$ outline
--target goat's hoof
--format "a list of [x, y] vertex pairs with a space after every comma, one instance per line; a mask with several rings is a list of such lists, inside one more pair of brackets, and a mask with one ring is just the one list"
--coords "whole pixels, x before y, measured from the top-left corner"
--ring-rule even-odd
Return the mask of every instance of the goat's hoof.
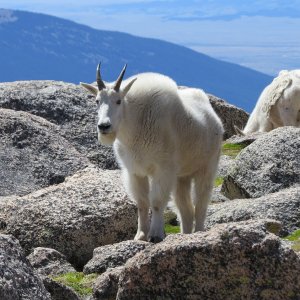
[[149, 237], [148, 240], [149, 242], [154, 243], [158, 243], [162, 241], [163, 239], [163, 238], [156, 236], [152, 237]]
[[148, 241], [147, 240], [147, 238], [145, 234], [143, 233], [145, 232], [138, 232], [134, 238], [134, 240]]

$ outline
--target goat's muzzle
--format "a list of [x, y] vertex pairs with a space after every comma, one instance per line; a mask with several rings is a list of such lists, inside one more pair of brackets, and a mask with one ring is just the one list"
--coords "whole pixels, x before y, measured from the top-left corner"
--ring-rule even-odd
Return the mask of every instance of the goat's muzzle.
[[100, 123], [102, 124], [98, 124], [98, 129], [101, 134], [105, 134], [109, 133], [111, 128], [111, 124], [109, 123]]

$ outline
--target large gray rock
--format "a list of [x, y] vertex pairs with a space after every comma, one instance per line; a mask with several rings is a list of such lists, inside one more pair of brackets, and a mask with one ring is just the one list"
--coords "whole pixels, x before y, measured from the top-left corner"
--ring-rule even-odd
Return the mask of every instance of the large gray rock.
[[118, 168], [113, 152], [111, 147], [107, 147], [99, 145], [97, 140], [96, 125], [96, 106], [94, 96], [89, 95], [82, 87], [69, 83], [53, 81], [20, 81], [18, 82], [0, 83], [0, 107], [21, 111], [26, 111], [44, 118], [53, 123], [60, 126], [60, 134], [73, 144], [75, 148], [92, 162], [105, 169], [114, 169]]
[[190, 235], [170, 235], [162, 242], [138, 254], [128, 261], [120, 275], [118, 286], [117, 299], [212, 299], [216, 300], [253, 299], [267, 299], [271, 300], [288, 299], [300, 299], [300, 256], [295, 252], [279, 238], [267, 231], [265, 224], [273, 221], [260, 222], [256, 221], [217, 225], [208, 232], [201, 232]]
[[124, 265], [127, 260], [132, 257], [137, 253], [147, 248], [152, 246], [152, 244], [144, 241], [140, 241], [128, 240], [130, 241], [125, 241], [111, 245], [108, 245], [96, 248], [93, 253], [93, 257], [84, 267], [83, 272], [86, 274], [97, 273], [101, 273], [105, 272], [108, 268], [112, 268]]
[[287, 188], [299, 183], [300, 179], [300, 128], [292, 127], [281, 127], [270, 132], [262, 136], [250, 145], [241, 151], [235, 160], [234, 164], [225, 178], [222, 187], [222, 191], [226, 197], [230, 199], [241, 198], [255, 198]]
[[40, 278], [35, 273], [28, 260], [27, 260], [19, 243], [14, 237], [7, 235], [0, 234], [0, 299], [3, 300], [51, 300], [50, 296], [46, 290]]
[[225, 177], [230, 169], [234, 162], [234, 158], [231, 157], [227, 155], [221, 155], [220, 158], [217, 173], [217, 177]]
[[270, 194], [254, 199], [238, 199], [222, 203], [209, 206], [206, 221], [206, 228], [210, 228], [216, 224], [249, 220], [271, 218], [279, 221], [282, 223], [282, 227], [279, 233], [282, 237], [300, 228], [300, 184], [298, 187], [286, 189], [279, 192]]
[[130, 201], [125, 192], [121, 183], [119, 170], [104, 170], [93, 168], [87, 168], [66, 179], [64, 183], [46, 188], [22, 197], [0, 197], [0, 222], [3, 232], [11, 234], [18, 238], [22, 246], [28, 255], [35, 247], [46, 247], [55, 249], [65, 255], [68, 261], [78, 268], [83, 267], [92, 257], [93, 250], [97, 247], [122, 241], [133, 237], [135, 233], [137, 224], [137, 212], [136, 205]]
[[210, 94], [208, 94], [209, 99], [211, 104], [215, 111], [217, 113], [223, 124], [225, 132], [224, 133], [224, 139], [227, 139], [232, 136], [236, 134], [234, 127], [234, 125], [238, 127], [239, 128], [244, 128], [247, 122], [249, 115], [248, 113], [247, 113], [243, 110], [228, 103], [222, 99]]
[[266, 134], [266, 132], [255, 132], [245, 135], [234, 135], [229, 138], [225, 141], [225, 143], [234, 144], [238, 144], [246, 146], [250, 145], [252, 143], [262, 136]]
[[229, 199], [224, 196], [221, 192], [221, 186], [217, 186], [219, 187], [214, 187], [212, 191], [210, 202], [210, 204], [214, 204], [227, 201], [231, 201]]
[[42, 276], [44, 286], [50, 294], [51, 296], [51, 300], [83, 300], [83, 298], [76, 293], [73, 289], [61, 283], [56, 281], [51, 278], [46, 276]]
[[67, 261], [65, 256], [59, 252], [54, 249], [41, 247], [38, 247], [33, 250], [33, 252], [27, 257], [33, 267], [39, 275], [49, 276], [47, 275], [55, 276], [71, 272], [76, 272], [75, 268]]
[[27, 258], [42, 280], [45, 287], [50, 294], [52, 300], [80, 300], [80, 296], [75, 293], [70, 287], [66, 286], [61, 283], [54, 280], [53, 278], [60, 275], [72, 272], [76, 272], [75, 268], [68, 262], [66, 260], [65, 256], [59, 252], [53, 249], [49, 248], [37, 247]]
[[73, 174], [78, 170], [82, 169], [89, 165], [89, 161], [84, 157], [65, 139], [59, 135], [57, 126], [41, 118], [25, 112], [18, 112], [7, 109], [0, 109], [0, 141], [0, 196], [4, 196], [13, 194], [24, 195], [43, 187], [62, 182], [64, 181], [65, 177]]
[[117, 295], [119, 278], [122, 273], [124, 269], [124, 266], [120, 266], [110, 269], [109, 269], [104, 273], [99, 276], [98, 277], [95, 282], [93, 288], [93, 296], [91, 300], [115, 300]]

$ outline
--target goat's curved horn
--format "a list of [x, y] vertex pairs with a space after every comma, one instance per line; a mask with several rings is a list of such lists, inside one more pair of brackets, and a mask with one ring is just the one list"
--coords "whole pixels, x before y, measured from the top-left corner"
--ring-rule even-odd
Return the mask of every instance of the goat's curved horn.
[[101, 63], [99, 63], [97, 67], [96, 75], [96, 79], [99, 92], [100, 91], [105, 88], [106, 88], [106, 87], [104, 83], [101, 78], [100, 71], [100, 67]]
[[126, 63], [122, 70], [114, 86], [114, 90], [118, 92], [119, 92], [120, 87], [125, 73], [127, 66], [127, 65]]

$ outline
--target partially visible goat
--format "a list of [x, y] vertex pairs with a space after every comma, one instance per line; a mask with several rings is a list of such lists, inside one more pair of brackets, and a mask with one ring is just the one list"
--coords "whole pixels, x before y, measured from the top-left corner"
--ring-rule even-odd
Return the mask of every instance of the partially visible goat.
[[256, 105], [243, 131], [236, 128], [237, 133], [244, 135], [256, 132], [268, 132], [278, 127], [287, 126], [293, 126], [300, 127], [300, 70], [286, 71], [284, 70], [279, 73], [278, 77], [275, 78], [270, 85], [265, 88], [260, 96]]
[[[97, 70], [97, 81], [98, 87], [82, 83], [85, 88], [96, 96], [96, 100], [98, 104], [98, 138], [101, 144], [113, 144], [116, 155], [122, 169], [125, 185], [130, 196], [137, 202], [138, 210], [138, 228], [135, 239], [157, 242], [164, 238], [164, 222], [163, 213], [172, 192], [181, 217], [181, 233], [192, 233], [194, 219], [196, 231], [204, 229], [204, 222], [219, 158], [223, 132], [223, 128], [220, 120], [212, 108], [206, 95], [202, 90], [194, 89], [178, 90], [176, 83], [168, 77], [154, 73], [147, 73], [139, 74], [122, 82], [126, 67], [122, 71], [115, 83], [108, 84], [103, 82], [100, 75], [100, 64]], [[193, 206], [191, 191], [192, 186], [195, 194]], [[149, 219], [149, 206], [152, 211], [151, 223]]]

